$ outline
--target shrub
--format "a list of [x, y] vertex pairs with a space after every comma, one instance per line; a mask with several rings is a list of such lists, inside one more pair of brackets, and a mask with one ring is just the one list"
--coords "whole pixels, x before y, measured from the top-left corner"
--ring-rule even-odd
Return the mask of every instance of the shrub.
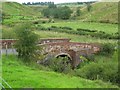
[[96, 60], [95, 59], [93, 54], [89, 55], [84, 55], [80, 56], [81, 63], [76, 67], [79, 69], [88, 64], [92, 61]]
[[92, 62], [85, 65], [79, 69], [75, 70], [74, 75], [77, 76], [82, 77], [84, 78], [93, 80], [100, 79], [104, 81], [112, 82], [112, 83], [116, 84], [120, 83], [119, 78], [120, 80], [118, 69], [118, 54], [116, 51], [111, 58], [109, 58], [105, 56], [100, 56], [102, 57], [98, 56], [96, 58], [96, 62]]
[[37, 28], [40, 30], [47, 30], [47, 28], [40, 26]]
[[69, 61], [67, 57], [60, 57], [56, 58], [53, 58], [49, 60], [48, 61], [47, 63], [50, 68], [56, 72], [65, 73], [69, 73], [71, 70], [71, 63], [70, 65]]
[[33, 59], [33, 58], [35, 54], [36, 50], [38, 50], [37, 42], [38, 40], [38, 35], [33, 32], [32, 31], [30, 25], [31, 27], [31, 24], [25, 23], [26, 24], [22, 24], [20, 25], [15, 27], [16, 35], [17, 39], [18, 39], [15, 44], [16, 51], [18, 52], [18, 57], [23, 59], [24, 61], [28, 61], [32, 59]]
[[83, 29], [78, 28], [77, 31], [81, 31], [88, 32], [97, 32], [97, 30], [95, 30]]
[[102, 20], [98, 21], [101, 23], [110, 23], [110, 20]]
[[61, 27], [61, 29], [73, 30], [72, 29], [71, 27]]
[[76, 70], [76, 75], [84, 78], [93, 80], [97, 79], [97, 75], [100, 75], [102, 71], [102, 66], [101, 68], [98, 64], [97, 66], [93, 61], [93, 63], [89, 63], [91, 64], [85, 66], [80, 69]]
[[48, 22], [45, 21], [40, 22], [43, 23], [43, 24]]
[[119, 83], [118, 78], [119, 80], [119, 76], [117, 63], [110, 62], [106, 63], [102, 62], [103, 63], [95, 63], [93, 62], [77, 70], [76, 71], [75, 75], [78, 76], [88, 79], [94, 80], [99, 79], [101, 79], [105, 81], [109, 81], [113, 83]]
[[39, 22], [38, 21], [34, 21], [33, 24], [39, 24]]
[[59, 28], [56, 26], [51, 26], [51, 28]]
[[113, 54], [115, 50], [115, 46], [113, 44], [109, 43], [105, 43], [101, 45], [100, 53], [99, 54], [105, 55], [109, 55]]

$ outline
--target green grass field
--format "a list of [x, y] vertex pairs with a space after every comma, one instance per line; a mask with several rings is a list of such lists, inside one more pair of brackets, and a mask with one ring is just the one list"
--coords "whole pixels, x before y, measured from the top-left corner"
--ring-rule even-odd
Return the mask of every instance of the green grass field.
[[65, 27], [70, 27], [74, 29], [75, 30], [78, 28], [82, 29], [86, 29], [93, 30], [103, 31], [109, 34], [110, 34], [118, 32], [118, 25], [116, 24], [112, 24], [102, 23], [90, 22], [92, 23], [88, 22], [74, 21], [62, 21], [58, 22], [52, 23], [41, 24], [42, 26], [47, 27], [54, 26], [63, 27], [67, 26]]
[[3, 55], [2, 60], [3, 64], [1, 65], [3, 65], [2, 70], [3, 68], [3, 72], [2, 74], [3, 78], [7, 81], [12, 88], [117, 88], [117, 86], [114, 86], [109, 83], [105, 83], [99, 80], [95, 81], [87, 80], [88, 79], [83, 79], [81, 78], [68, 75], [60, 74], [61, 73], [56, 73], [51, 71], [47, 71], [41, 70], [37, 68], [33, 68], [34, 66], [33, 67], [27, 66], [20, 61], [21, 60], [16, 58], [18, 57], [11, 55], [7, 56]]
[[70, 41], [76, 42], [80, 42], [93, 43], [116, 43], [117, 45], [117, 40], [101, 39], [99, 39], [88, 36], [81, 36], [83, 35], [79, 36], [81, 35], [70, 34], [57, 32], [45, 31], [35, 31], [35, 33], [39, 35], [40, 38], [69, 38], [72, 40]]

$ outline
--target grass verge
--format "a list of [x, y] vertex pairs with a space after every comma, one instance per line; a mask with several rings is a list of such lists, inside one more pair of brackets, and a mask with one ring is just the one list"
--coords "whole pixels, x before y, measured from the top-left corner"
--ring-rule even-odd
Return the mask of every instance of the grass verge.
[[117, 86], [113, 85], [112, 85], [109, 83], [105, 83], [101, 81], [93, 81], [72, 76], [62, 74], [53, 72], [51, 71], [40, 70], [36, 68], [34, 68], [27, 66], [22, 62], [18, 59], [17, 58], [16, 56], [12, 55], [7, 56], [7, 58], [4, 54], [2, 57], [3, 67], [3, 71], [2, 75], [5, 80], [9, 83], [12, 88], [87, 88], [85, 87], [90, 88], [118, 88]]

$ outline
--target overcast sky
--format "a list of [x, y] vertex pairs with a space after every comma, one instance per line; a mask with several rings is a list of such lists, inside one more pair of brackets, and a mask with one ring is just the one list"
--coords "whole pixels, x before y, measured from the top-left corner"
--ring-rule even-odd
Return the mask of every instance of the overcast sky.
[[47, 2], [51, 1], [55, 3], [59, 3], [70, 2], [81, 2], [94, 1], [100, 1], [98, 0], [5, 0], [8, 1], [13, 1], [21, 3], [26, 2]]

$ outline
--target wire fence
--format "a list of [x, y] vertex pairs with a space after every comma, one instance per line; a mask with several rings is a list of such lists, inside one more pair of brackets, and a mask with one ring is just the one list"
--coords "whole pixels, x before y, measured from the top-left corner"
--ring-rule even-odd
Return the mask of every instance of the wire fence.
[[6, 88], [9, 88], [9, 90], [13, 90], [12, 87], [8, 84], [9, 83], [5, 81], [5, 78], [4, 80], [1, 76], [0, 78], [2, 82], [0, 82], [0, 87], [1, 85], [2, 90], [6, 90]]

